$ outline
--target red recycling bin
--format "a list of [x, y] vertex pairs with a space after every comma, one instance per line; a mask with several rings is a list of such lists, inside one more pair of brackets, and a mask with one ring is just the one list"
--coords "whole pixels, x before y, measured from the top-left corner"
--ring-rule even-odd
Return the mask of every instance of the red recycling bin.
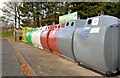
[[55, 25], [50, 25], [46, 27], [46, 30], [42, 31], [40, 37], [41, 43], [43, 47], [43, 49], [50, 52], [50, 48], [48, 43], [48, 39], [50, 31], [53, 30], [54, 30], [55, 26], [54, 28]]
[[57, 35], [60, 28], [65, 26], [65, 22], [64, 24], [58, 24], [53, 27], [55, 27], [54, 30], [51, 30], [49, 36], [48, 41], [49, 47], [52, 51], [54, 53], [61, 56], [61, 54], [58, 49], [57, 46], [57, 42], [56, 38], [57, 40]]

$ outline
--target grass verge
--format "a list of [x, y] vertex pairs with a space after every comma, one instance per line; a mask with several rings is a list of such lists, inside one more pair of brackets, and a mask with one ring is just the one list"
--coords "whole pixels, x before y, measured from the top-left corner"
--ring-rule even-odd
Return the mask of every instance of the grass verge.
[[7, 38], [11, 41], [13, 42], [14, 41], [13, 30], [5, 32], [0, 32], [0, 38]]

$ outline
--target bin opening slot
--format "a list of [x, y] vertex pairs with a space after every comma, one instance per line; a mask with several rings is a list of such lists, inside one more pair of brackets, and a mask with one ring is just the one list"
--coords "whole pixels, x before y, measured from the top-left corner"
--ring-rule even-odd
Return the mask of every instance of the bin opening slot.
[[74, 26], [74, 22], [73, 23], [72, 21], [71, 26]]
[[67, 22], [66, 26], [70, 25], [69, 24], [69, 22]]

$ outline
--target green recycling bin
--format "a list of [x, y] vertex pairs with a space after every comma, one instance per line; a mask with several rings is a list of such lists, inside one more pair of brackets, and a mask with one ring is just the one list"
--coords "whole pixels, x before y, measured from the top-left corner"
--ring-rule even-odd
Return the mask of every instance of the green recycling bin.
[[33, 28], [29, 30], [30, 31], [26, 33], [26, 39], [27, 43], [33, 46], [35, 45], [32, 43], [31, 36], [33, 31], [35, 31], [35, 28]]

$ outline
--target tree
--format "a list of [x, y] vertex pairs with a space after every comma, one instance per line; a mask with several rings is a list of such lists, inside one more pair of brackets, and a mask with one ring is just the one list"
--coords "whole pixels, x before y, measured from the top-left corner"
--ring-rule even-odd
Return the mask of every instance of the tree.
[[[6, 7], [1, 10], [3, 11], [5, 15], [5, 19], [9, 21], [7, 22], [14, 22], [16, 27], [16, 23], [18, 22], [19, 24], [19, 28], [20, 26], [20, 21], [22, 21], [22, 22], [21, 26], [25, 27], [26, 26], [35, 27], [46, 26], [44, 25], [58, 24], [59, 22], [59, 16], [64, 15], [70, 13], [76, 12], [76, 11], [78, 12], [78, 16], [82, 19], [85, 19], [91, 17], [96, 16], [102, 11], [103, 11], [105, 15], [110, 15], [115, 16], [120, 18], [120, 8], [119, 10], [120, 6], [120, 2], [67, 2], [63, 1], [65, 2], [21, 2], [23, 3], [19, 2], [11, 2], [5, 3], [6, 5]], [[12, 19], [11, 21], [11, 18], [14, 18], [14, 20]], [[18, 21], [17, 20], [18, 18]]]
[[19, 27], [17, 28], [20, 28], [20, 13], [19, 6], [21, 5], [20, 2], [4, 2], [5, 6], [1, 9], [3, 11], [5, 19], [6, 20], [10, 23], [11, 21], [11, 23], [14, 22], [15, 26], [14, 26], [16, 29], [17, 22], [17, 18], [19, 22], [18, 23], [19, 23]]

